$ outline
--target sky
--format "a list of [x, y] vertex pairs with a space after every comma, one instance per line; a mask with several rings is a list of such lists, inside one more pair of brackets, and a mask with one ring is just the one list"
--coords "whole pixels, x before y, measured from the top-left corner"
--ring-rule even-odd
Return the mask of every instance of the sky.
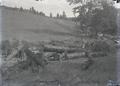
[[50, 12], [53, 13], [53, 16], [56, 16], [57, 12], [58, 13], [62, 14], [63, 11], [65, 11], [67, 16], [72, 17], [73, 15], [72, 8], [69, 4], [69, 3], [65, 1], [67, 0], [46, 0], [40, 1], [32, 0], [0, 0], [1, 1], [3, 2], [1, 3], [8, 6], [17, 7], [21, 7], [21, 6], [25, 8], [28, 8], [33, 7], [37, 10], [42, 11], [47, 15], [49, 16]]
[[120, 3], [115, 3], [115, 7], [117, 8], [120, 8]]

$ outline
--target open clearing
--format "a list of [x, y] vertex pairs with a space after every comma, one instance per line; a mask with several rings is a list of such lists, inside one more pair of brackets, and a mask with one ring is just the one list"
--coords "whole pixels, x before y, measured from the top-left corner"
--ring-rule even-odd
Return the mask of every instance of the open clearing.
[[[4, 85], [2, 86], [59, 86], [58, 84], [56, 85], [55, 83], [48, 85], [40, 84], [40, 81], [53, 81], [57, 80], [60, 81], [61, 85], [62, 86], [106, 86], [106, 84], [108, 81], [109, 80], [115, 80], [116, 78], [116, 53], [112, 53], [105, 57], [102, 57], [94, 58], [94, 65], [93, 65], [87, 70], [81, 70], [80, 66], [81, 64], [81, 58], [71, 61], [60, 63], [62, 62], [52, 63], [48, 64], [44, 69], [45, 70], [39, 69], [42, 70], [38, 73], [33, 73], [28, 70], [23, 70], [20, 72], [10, 72], [9, 75], [4, 75], [7, 76], [3, 78], [4, 82], [3, 81]], [[75, 29], [75, 23], [71, 21], [66, 20], [54, 19], [37, 15], [35, 15], [31, 13], [25, 12], [21, 12], [13, 10], [3, 8], [1, 9], [2, 11], [2, 31], [1, 29], [2, 35], [2, 39], [4, 40], [9, 39], [7, 40], [14, 39], [20, 40], [37, 41], [55, 40], [59, 40], [74, 39], [75, 37], [75, 33], [73, 33]], [[91, 83], [91, 84], [89, 83], [90, 81]], [[98, 85], [95, 84], [97, 83]], [[82, 81], [82, 85], [81, 83]]]

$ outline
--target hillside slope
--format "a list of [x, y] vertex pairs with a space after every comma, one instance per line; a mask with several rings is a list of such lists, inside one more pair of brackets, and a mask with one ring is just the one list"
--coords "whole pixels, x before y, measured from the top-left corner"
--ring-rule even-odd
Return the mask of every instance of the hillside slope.
[[8, 39], [12, 38], [28, 40], [32, 41], [49, 40], [60, 40], [68, 38], [72, 36], [72, 31], [74, 27], [74, 23], [70, 21], [66, 20], [54, 19], [48, 17], [44, 17], [39, 15], [36, 15], [32, 13], [28, 12], [22, 12], [15, 10], [3, 7], [1, 7], [0, 10], [2, 10], [2, 39], [5, 40], [3, 39]]

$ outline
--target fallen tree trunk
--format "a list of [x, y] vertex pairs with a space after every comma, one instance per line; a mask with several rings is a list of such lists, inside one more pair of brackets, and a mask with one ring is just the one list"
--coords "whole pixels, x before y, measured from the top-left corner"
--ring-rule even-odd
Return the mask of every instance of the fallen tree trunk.
[[73, 59], [80, 58], [85, 56], [85, 53], [83, 52], [79, 53], [71, 53], [67, 54], [67, 56], [69, 59]]
[[87, 52], [87, 50], [82, 48], [73, 48], [65, 47], [57, 46], [49, 45], [45, 45], [44, 48], [44, 52], [53, 52], [62, 53], [66, 51], [69, 53], [80, 52]]

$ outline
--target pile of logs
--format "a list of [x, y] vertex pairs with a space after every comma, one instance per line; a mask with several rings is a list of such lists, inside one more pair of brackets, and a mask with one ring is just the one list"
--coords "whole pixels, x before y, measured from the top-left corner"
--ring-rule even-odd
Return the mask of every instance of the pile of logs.
[[[38, 46], [31, 46], [27, 47], [23, 44], [22, 44], [17, 47], [19, 48], [14, 49], [12, 53], [7, 57], [6, 61], [8, 61], [8, 62], [14, 58], [16, 58], [16, 56], [17, 54], [19, 58], [20, 56], [19, 60], [21, 57], [21, 61], [18, 62], [21, 63], [22, 61], [22, 64], [25, 63], [27, 64], [23, 65], [27, 67], [32, 66], [30, 67], [35, 66], [42, 66], [40, 67], [44, 68], [44, 66], [48, 64], [48, 61], [65, 61], [70, 60], [72, 61], [73, 59], [84, 58], [86, 54], [86, 52], [87, 52], [89, 51], [83, 48], [77, 47], [68, 47], [55, 45], [49, 44], [45, 44], [41, 46], [42, 45]], [[32, 48], [33, 47], [35, 48]], [[25, 58], [27, 59], [24, 59]]]

